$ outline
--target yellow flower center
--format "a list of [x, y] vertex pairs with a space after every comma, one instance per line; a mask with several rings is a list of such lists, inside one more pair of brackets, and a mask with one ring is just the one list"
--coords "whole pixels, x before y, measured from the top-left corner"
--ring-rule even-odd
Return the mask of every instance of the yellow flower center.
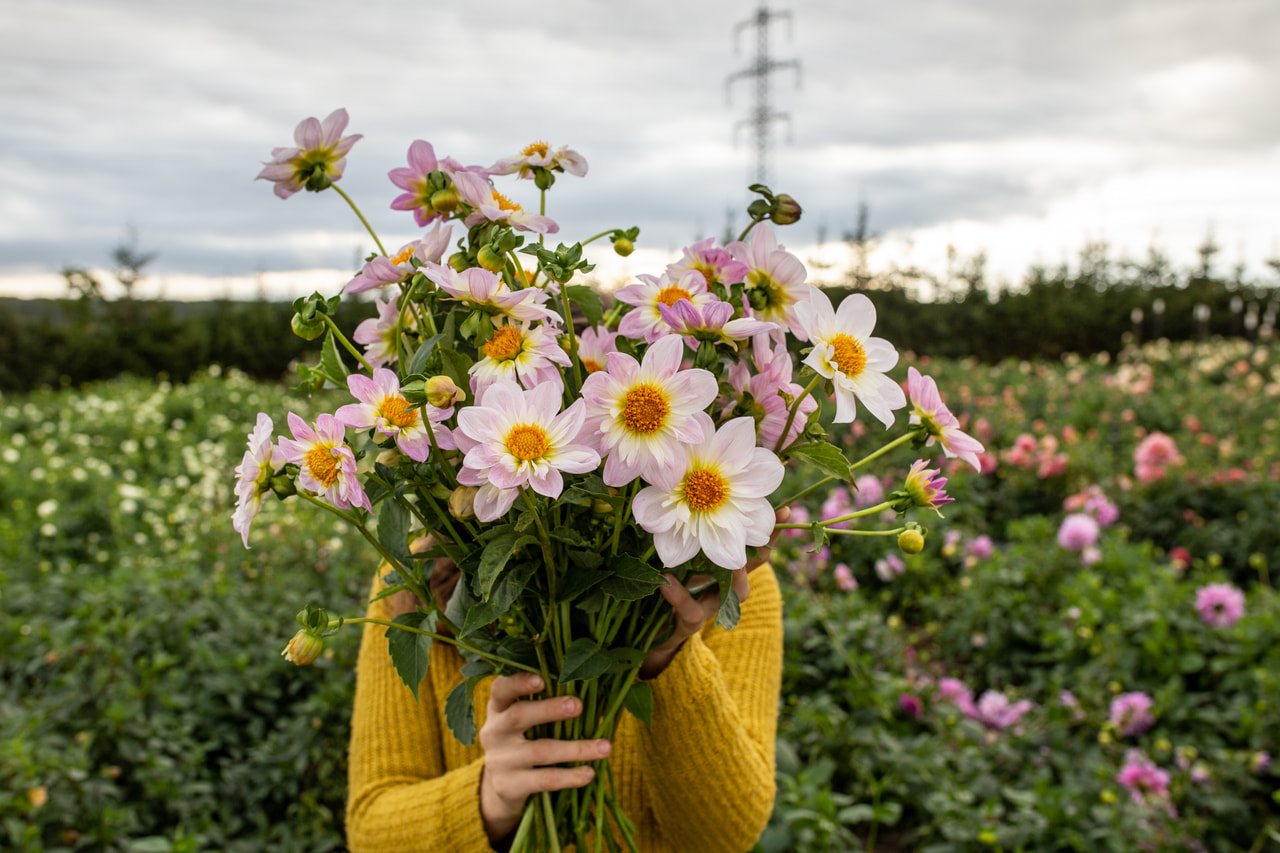
[[535, 424], [521, 424], [512, 428], [508, 434], [505, 443], [508, 452], [521, 459], [527, 461], [540, 458], [548, 449], [547, 435], [543, 428]]
[[665, 288], [658, 294], [657, 300], [669, 306], [672, 306], [681, 299], [692, 301], [692, 295], [686, 290], [678, 286], [673, 285]]
[[859, 340], [847, 334], [841, 333], [831, 338], [829, 342], [833, 350], [833, 354], [831, 359], [843, 374], [850, 377], [856, 377], [862, 373], [866, 366], [867, 362], [866, 354], [863, 346]]
[[384, 397], [379, 410], [380, 415], [388, 422], [398, 427], [403, 428], [411, 426], [418, 422], [419, 414], [418, 410], [409, 408], [409, 403], [402, 395]]
[[663, 427], [670, 412], [670, 405], [667, 395], [662, 389], [650, 384], [643, 384], [632, 388], [626, 392], [622, 415], [624, 423], [629, 431], [647, 434], [654, 433]]
[[685, 501], [694, 512], [710, 512], [722, 505], [729, 498], [730, 488], [728, 481], [717, 472], [707, 469], [696, 469], [686, 473], [682, 486]]
[[317, 445], [306, 453], [304, 459], [306, 465], [313, 478], [327, 489], [336, 481], [339, 472], [337, 460], [332, 453], [332, 448], [322, 445]]
[[513, 326], [507, 325], [497, 329], [491, 339], [483, 345], [487, 356], [495, 360], [507, 360], [512, 358], [521, 351], [523, 339], [519, 330]]
[[413, 255], [416, 247], [411, 245], [402, 250], [400, 253], [390, 258], [390, 262], [395, 265], [399, 265], [408, 261]]
[[523, 208], [519, 204], [512, 201], [504, 195], [494, 191], [493, 196], [499, 209], [505, 211], [522, 212]]
[[691, 267], [702, 275], [707, 286], [710, 287], [717, 281], [715, 274], [715, 268], [709, 265], [696, 264]]
[[549, 146], [547, 142], [539, 140], [534, 142], [527, 146], [522, 151], [522, 156], [528, 157], [536, 154], [540, 156], [545, 156], [549, 150]]

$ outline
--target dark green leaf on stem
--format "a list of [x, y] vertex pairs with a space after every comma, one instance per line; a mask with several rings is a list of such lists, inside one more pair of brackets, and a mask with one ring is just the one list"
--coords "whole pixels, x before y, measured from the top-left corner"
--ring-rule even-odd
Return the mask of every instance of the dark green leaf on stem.
[[652, 687], [646, 682], [634, 682], [624, 697], [624, 708], [648, 727], [651, 727], [653, 704]]
[[638, 600], [647, 596], [660, 587], [666, 584], [666, 580], [660, 571], [646, 563], [632, 556], [621, 554], [610, 559], [605, 570], [606, 578], [600, 587], [603, 591], [618, 600], [629, 601]]
[[338, 381], [340, 385], [345, 385], [344, 380], [350, 374], [338, 351], [336, 340], [331, 328], [326, 335], [322, 349], [321, 368], [331, 378]]
[[425, 369], [428, 361], [438, 343], [444, 338], [443, 334], [436, 334], [423, 341], [414, 353], [409, 365], [408, 375], [422, 373]]
[[498, 576], [509, 560], [523, 548], [529, 545], [537, 544], [538, 540], [535, 536], [519, 534], [513, 531], [493, 538], [486, 545], [482, 554], [478, 573], [479, 595], [487, 601]]
[[833, 445], [823, 442], [814, 442], [795, 446], [790, 449], [790, 454], [809, 462], [828, 474], [847, 482], [852, 481], [852, 472], [850, 463], [840, 450]]
[[721, 603], [717, 612], [716, 625], [729, 630], [735, 628], [740, 618], [740, 602], [738, 594], [731, 584], [726, 587], [722, 584], [721, 591]]
[[571, 643], [565, 653], [564, 662], [559, 679], [560, 683], [582, 680], [589, 680], [597, 678], [607, 670], [612, 662], [608, 651], [602, 650], [594, 640], [583, 636]]
[[[430, 650], [434, 639], [423, 634], [397, 627], [388, 627], [386, 634], [390, 656], [396, 670], [417, 701], [419, 686], [427, 671]], [[434, 632], [436, 619], [435, 614], [424, 615], [415, 611], [399, 615], [393, 620], [395, 624]]]
[[603, 319], [603, 304], [600, 296], [592, 287], [585, 285], [569, 285], [566, 291], [571, 302], [579, 307], [591, 325], [599, 325]]
[[607, 673], [625, 673], [639, 666], [645, 658], [645, 654], [639, 650], [634, 648], [625, 647], [610, 649], [608, 653], [611, 660]]
[[378, 518], [377, 533], [380, 544], [398, 561], [406, 567], [412, 560], [407, 540], [410, 522], [410, 511], [395, 500], [387, 500], [382, 503]]
[[476, 734], [474, 702], [475, 685], [485, 676], [471, 676], [453, 688], [446, 699], [446, 721], [449, 728], [459, 742], [468, 746], [474, 743]]

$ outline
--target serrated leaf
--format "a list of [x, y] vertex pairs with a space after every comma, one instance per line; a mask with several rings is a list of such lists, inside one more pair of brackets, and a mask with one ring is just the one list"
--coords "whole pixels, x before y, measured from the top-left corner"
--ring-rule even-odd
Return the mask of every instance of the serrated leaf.
[[559, 678], [560, 684], [578, 680], [589, 680], [599, 677], [609, 668], [611, 661], [609, 653], [601, 649], [597, 642], [589, 638], [584, 637], [573, 641], [565, 651], [564, 661]]
[[472, 676], [459, 683], [450, 692], [445, 703], [446, 722], [450, 730], [461, 744], [469, 746], [474, 743], [476, 734], [474, 702], [474, 686], [485, 676]]
[[554, 529], [550, 532], [550, 538], [563, 542], [575, 548], [594, 548], [593, 544], [589, 542], [583, 537], [579, 531], [574, 528], [562, 526]]
[[625, 647], [609, 649], [608, 653], [611, 661], [607, 673], [622, 673], [630, 671], [641, 664], [645, 657], [644, 653], [634, 648]]
[[472, 360], [457, 351], [444, 347], [437, 347], [441, 358], [442, 373], [452, 379], [455, 384], [463, 388], [469, 388], [470, 384], [468, 371], [472, 365]]
[[557, 584], [555, 602], [571, 602], [604, 581], [607, 575], [598, 568], [598, 561], [596, 566], [583, 565], [575, 560]]
[[418, 347], [410, 361], [407, 373], [411, 375], [423, 372], [430, 357], [434, 351], [436, 345], [444, 338], [444, 334], [436, 334], [423, 341]]
[[[427, 671], [430, 651], [434, 639], [425, 635], [395, 627], [388, 627], [386, 633], [389, 653], [396, 670], [417, 701], [419, 686]], [[397, 625], [426, 630], [434, 630], [436, 615], [413, 612], [399, 615], [392, 621]]]
[[372, 603], [395, 594], [401, 591], [409, 589], [408, 585], [402, 583], [398, 583], [386, 587], [368, 600]]
[[407, 540], [410, 523], [410, 514], [408, 509], [395, 500], [387, 500], [382, 503], [378, 518], [377, 533], [379, 542], [402, 566], [408, 566], [412, 560]]
[[640, 600], [667, 583], [661, 572], [643, 561], [625, 554], [621, 554], [608, 560], [608, 564], [603, 570], [606, 576], [600, 587], [604, 592], [616, 599], [626, 601]]
[[603, 304], [600, 296], [592, 287], [585, 285], [571, 285], [566, 288], [569, 300], [580, 307], [588, 321], [593, 326], [601, 323], [603, 319]]
[[479, 593], [483, 600], [488, 600], [498, 576], [511, 558], [523, 547], [538, 542], [537, 537], [511, 532], [494, 538], [485, 545], [481, 558], [478, 573]]
[[321, 368], [330, 378], [338, 381], [340, 385], [345, 385], [344, 381], [350, 372], [340, 356], [333, 331], [330, 329], [327, 333], [322, 347]]
[[653, 705], [652, 687], [646, 682], [634, 682], [624, 697], [624, 708], [647, 726], [651, 728]]
[[727, 630], [731, 630], [736, 627], [740, 619], [740, 600], [737, 592], [731, 584], [726, 589], [722, 584], [721, 593], [721, 603], [717, 611], [716, 624]]
[[570, 552], [570, 560], [573, 565], [591, 569], [597, 569], [604, 561], [604, 555], [593, 551], [579, 550]]
[[811, 442], [790, 447], [789, 453], [811, 463], [821, 470], [846, 482], [853, 480], [851, 464], [839, 449], [833, 445], [823, 442]]

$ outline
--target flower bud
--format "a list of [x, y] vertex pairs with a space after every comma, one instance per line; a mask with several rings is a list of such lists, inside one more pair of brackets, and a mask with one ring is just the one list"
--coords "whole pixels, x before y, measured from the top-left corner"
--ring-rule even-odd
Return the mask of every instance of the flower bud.
[[436, 213], [445, 214], [449, 214], [458, 206], [459, 200], [456, 190], [451, 187], [438, 190], [431, 195], [430, 200], [430, 204], [432, 208]]
[[291, 322], [291, 326], [294, 333], [305, 340], [314, 340], [323, 334], [325, 330], [325, 323], [317, 315], [308, 321], [299, 313], [295, 313]]
[[592, 512], [598, 516], [610, 516], [613, 512], [613, 508], [610, 503], [602, 498], [593, 498], [591, 504]]
[[485, 245], [477, 252], [477, 261], [482, 268], [490, 272], [498, 272], [502, 270], [506, 262], [506, 258], [498, 251], [489, 245]]
[[444, 409], [466, 400], [467, 396], [465, 392], [455, 384], [449, 376], [443, 375], [437, 375], [430, 378], [426, 384], [426, 398], [428, 403], [434, 407]]
[[617, 255], [624, 257], [631, 255], [634, 250], [634, 246], [631, 240], [621, 237], [613, 240], [613, 247]]
[[459, 521], [469, 521], [475, 517], [474, 502], [478, 487], [460, 486], [452, 492], [448, 500], [448, 508], [452, 517]]
[[787, 194], [778, 194], [774, 199], [770, 217], [775, 224], [782, 225], [793, 224], [801, 219], [802, 209], [796, 200]]
[[898, 539], [898, 546], [903, 553], [910, 555], [918, 554], [923, 550], [924, 542], [924, 538], [919, 530], [912, 529], [908, 529], [899, 534]]
[[281, 654], [288, 661], [300, 666], [308, 665], [314, 662], [324, 649], [325, 643], [323, 638], [317, 634], [307, 629], [300, 629], [289, 642]]
[[399, 464], [403, 457], [399, 451], [395, 448], [389, 448], [380, 452], [376, 458], [376, 463], [393, 468]]
[[468, 269], [470, 265], [467, 256], [464, 252], [456, 252], [448, 258], [448, 265], [456, 272], [460, 273]]

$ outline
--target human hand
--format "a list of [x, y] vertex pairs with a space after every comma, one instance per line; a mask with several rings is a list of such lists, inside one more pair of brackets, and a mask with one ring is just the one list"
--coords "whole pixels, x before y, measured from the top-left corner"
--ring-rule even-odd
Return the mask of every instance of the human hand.
[[594, 777], [594, 770], [591, 766], [557, 767], [561, 763], [595, 761], [609, 756], [611, 745], [607, 740], [566, 741], [547, 738], [530, 740], [525, 737], [525, 731], [539, 724], [572, 719], [582, 712], [582, 702], [573, 696], [521, 701], [520, 697], [535, 693], [543, 688], [542, 678], [532, 672], [494, 678], [484, 724], [477, 735], [485, 753], [480, 786], [480, 810], [486, 833], [495, 844], [513, 832], [519, 823], [528, 797], [534, 794], [584, 786]]
[[[674, 626], [672, 634], [660, 645], [650, 649], [639, 671], [640, 678], [652, 679], [663, 671], [686, 640], [701, 630], [707, 621], [715, 617], [721, 603], [718, 587], [714, 593], [710, 590], [696, 599], [689, 591], [690, 586], [694, 588], [712, 579], [703, 575], [696, 575], [689, 578], [686, 585], [680, 584], [672, 574], [665, 574], [669, 584], [658, 589], [672, 607]], [[768, 544], [760, 549], [760, 556], [747, 562], [744, 568], [733, 573], [732, 587], [741, 603], [748, 599], [750, 592], [749, 572], [768, 562], [779, 533], [775, 528], [769, 539]], [[790, 507], [784, 507], [775, 512], [776, 523], [786, 523], [791, 515]]]

